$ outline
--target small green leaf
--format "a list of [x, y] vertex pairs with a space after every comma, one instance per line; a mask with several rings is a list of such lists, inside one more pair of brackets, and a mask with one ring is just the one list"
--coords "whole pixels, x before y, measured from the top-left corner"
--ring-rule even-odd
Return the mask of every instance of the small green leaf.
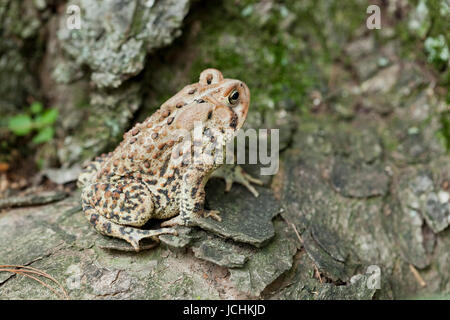
[[32, 127], [32, 121], [31, 119], [28, 115], [22, 114], [11, 117], [9, 120], [8, 127], [14, 134], [15, 134], [19, 136], [23, 136], [28, 134], [31, 131]]
[[54, 134], [54, 129], [51, 127], [46, 127], [39, 131], [39, 133], [32, 139], [33, 143], [37, 144], [47, 142], [51, 140], [53, 138]]
[[45, 110], [42, 115], [38, 116], [35, 120], [35, 123], [38, 128], [42, 128], [47, 126], [50, 125], [54, 124], [58, 116], [58, 110], [56, 109], [47, 109], [49, 110]]
[[42, 112], [43, 108], [43, 107], [42, 103], [38, 102], [33, 102], [30, 107], [30, 110], [32, 114], [38, 114]]

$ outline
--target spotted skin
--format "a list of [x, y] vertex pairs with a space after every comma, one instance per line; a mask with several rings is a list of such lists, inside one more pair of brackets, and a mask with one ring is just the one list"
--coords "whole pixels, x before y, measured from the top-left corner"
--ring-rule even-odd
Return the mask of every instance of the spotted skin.
[[[208, 160], [217, 155], [222, 145], [219, 141], [228, 141], [234, 132], [241, 128], [246, 118], [250, 102], [250, 92], [246, 85], [238, 80], [224, 79], [221, 72], [215, 69], [206, 69], [200, 75], [199, 82], [187, 86], [167, 101], [152, 115], [143, 122], [137, 124], [123, 136], [123, 140], [113, 152], [105, 154], [89, 163], [78, 179], [78, 184], [82, 191], [82, 206], [86, 217], [97, 231], [105, 235], [119, 238], [128, 241], [138, 252], [140, 248], [139, 242], [145, 238], [157, 239], [160, 234], [177, 234], [173, 228], [163, 228], [177, 224], [190, 225], [193, 215], [211, 216], [220, 219], [216, 211], [207, 212], [204, 208], [205, 194], [204, 187], [210, 176], [220, 165]], [[162, 228], [151, 230], [140, 229], [149, 219], [166, 219], [173, 218], [161, 224]], [[200, 151], [200, 155], [207, 150], [211, 156], [199, 162], [185, 160]], [[203, 126], [203, 135], [198, 142], [194, 133], [194, 125], [200, 122]], [[247, 178], [240, 176], [238, 180], [233, 176], [234, 181], [249, 185]]]

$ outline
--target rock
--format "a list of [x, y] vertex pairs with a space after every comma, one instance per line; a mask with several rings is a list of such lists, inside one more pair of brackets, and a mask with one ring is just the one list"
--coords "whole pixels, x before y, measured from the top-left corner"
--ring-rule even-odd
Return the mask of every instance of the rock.
[[291, 268], [293, 261], [293, 256], [296, 251], [296, 246], [294, 241], [288, 236], [288, 232], [293, 232], [283, 221], [276, 221], [275, 225], [277, 232], [273, 241], [253, 255], [243, 268], [237, 269], [230, 269], [231, 275], [230, 279], [238, 289], [252, 296], [259, 296], [265, 288], [287, 270]]
[[42, 96], [38, 90], [39, 85], [38, 78], [32, 71], [32, 66], [40, 61], [40, 56], [44, 50], [43, 37], [39, 32], [43, 24], [43, 17], [50, 12], [48, 9], [39, 8], [35, 1], [29, 0], [19, 2], [11, 0], [5, 0], [0, 5], [0, 25], [2, 36], [2, 40], [0, 44], [0, 103], [3, 116], [16, 113], [22, 111], [24, 107], [30, 103], [26, 98], [32, 96], [38, 99]]
[[75, 181], [79, 178], [78, 177], [82, 170], [81, 166], [77, 164], [69, 168], [54, 169], [50, 168], [43, 171], [44, 174], [52, 181], [58, 184], [64, 184], [70, 182]]
[[247, 245], [234, 243], [234, 242], [230, 240], [226, 241], [215, 236], [210, 235], [207, 239], [204, 239], [195, 243], [192, 248], [196, 257], [204, 260], [212, 262], [220, 266], [231, 268], [243, 267], [248, 260], [250, 256], [256, 252], [255, 248]]
[[[212, 265], [201, 261], [188, 254], [174, 254], [164, 248], [160, 247], [138, 253], [102, 249], [96, 246], [104, 238], [93, 229], [79, 210], [79, 194], [52, 205], [11, 210], [0, 214], [0, 238], [9, 240], [0, 242], [0, 264], [28, 265], [46, 272], [58, 280], [67, 291], [71, 299], [170, 299], [219, 298], [222, 284], [207, 280], [204, 275], [213, 279], [221, 271]], [[22, 276], [14, 276], [6, 272], [0, 272], [0, 299], [58, 299], [59, 297], [36, 281]], [[237, 298], [236, 293], [227, 290], [227, 297]]]
[[[327, 126], [321, 127], [320, 131], [316, 131], [317, 127], [306, 125], [295, 135], [294, 146], [299, 146], [300, 150], [294, 149], [284, 155], [282, 170], [273, 183], [278, 186], [277, 193], [285, 210], [281, 215], [290, 223], [294, 225], [303, 238], [305, 248], [307, 253], [321, 271], [327, 276], [334, 280], [348, 281], [359, 265], [387, 263], [396, 255], [391, 251], [393, 246], [383, 225], [382, 198], [373, 198], [369, 201], [344, 197], [331, 188], [328, 179], [332, 180], [331, 167], [333, 160], [329, 159], [329, 149], [315, 148], [315, 142], [310, 148], [306, 147], [312, 136], [321, 131], [321, 146], [337, 147], [333, 141], [340, 141], [335, 138], [342, 133]], [[363, 161], [354, 153], [350, 153], [355, 161]], [[381, 195], [387, 191], [387, 186], [383, 185]], [[334, 161], [339, 161], [342, 156], [338, 156]]]
[[286, 285], [274, 295], [273, 299], [294, 300], [314, 300], [318, 291], [322, 286], [318, 279], [314, 276], [316, 271], [314, 263], [310, 257], [303, 250], [296, 262], [296, 267], [291, 269], [288, 273], [285, 281]]
[[[450, 211], [449, 194], [447, 191], [442, 189], [442, 183], [448, 179], [448, 173], [450, 161], [447, 157], [435, 160], [430, 166], [419, 166], [415, 168], [410, 168], [403, 170], [399, 174], [399, 181], [400, 185], [397, 196], [404, 212], [415, 212], [422, 215], [431, 229], [436, 233], [445, 229], [449, 224]], [[430, 171], [433, 167], [433, 173]]]
[[258, 198], [253, 197], [245, 188], [239, 185], [233, 185], [231, 191], [224, 194], [223, 191], [225, 187], [223, 182], [214, 178], [208, 184], [206, 188], [206, 200], [210, 209], [218, 209], [221, 213], [222, 222], [209, 218], [198, 217], [193, 220], [193, 224], [203, 229], [225, 238], [230, 238], [236, 241], [250, 244], [259, 247], [265, 245], [274, 235], [274, 231], [272, 222], [272, 218], [279, 213], [279, 205], [273, 196], [272, 192], [265, 188], [258, 187], [257, 189], [260, 194]]
[[352, 163], [340, 157], [336, 158], [331, 173], [330, 180], [333, 186], [338, 192], [347, 197], [364, 198], [374, 196], [384, 196], [387, 192], [389, 179], [383, 169], [378, 166], [370, 166]]
[[401, 67], [397, 64], [393, 65], [379, 71], [375, 76], [365, 81], [361, 85], [361, 90], [367, 94], [377, 93], [381, 94], [389, 92], [394, 87], [398, 80], [400, 73]]
[[370, 300], [373, 298], [377, 288], [372, 288], [368, 285], [369, 277], [365, 275], [354, 275], [350, 280], [350, 284], [343, 286], [339, 286], [328, 284], [324, 284], [323, 288], [319, 292], [317, 298], [319, 300]]
[[70, 3], [72, 5], [78, 5], [81, 10], [81, 21], [82, 27], [78, 30], [71, 30], [66, 27], [67, 16], [62, 14], [58, 36], [62, 48], [79, 66], [88, 65], [92, 73], [90, 78], [97, 87], [119, 87], [123, 81], [140, 72], [144, 67], [146, 54], [157, 48], [170, 44], [174, 38], [180, 34], [178, 30], [189, 8], [189, 0], [177, 1], [153, 2], [135, 0], [122, 3], [104, 2], [99, 5], [83, 0]]
[[190, 228], [181, 226], [176, 226], [175, 228], [178, 234], [179, 235], [165, 235], [159, 236], [160, 241], [167, 246], [174, 249], [178, 249], [187, 247], [192, 241], [193, 239], [201, 237], [201, 235], [196, 234], [199, 233], [194, 231]]

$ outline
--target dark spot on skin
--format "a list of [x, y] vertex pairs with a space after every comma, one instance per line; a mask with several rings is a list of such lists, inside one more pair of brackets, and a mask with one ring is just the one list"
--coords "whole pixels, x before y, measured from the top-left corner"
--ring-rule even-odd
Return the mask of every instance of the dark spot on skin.
[[176, 104], [176, 108], [181, 108], [185, 105], [187, 104], [183, 102], [180, 102]]
[[171, 201], [170, 200], [170, 198], [168, 196], [168, 191], [163, 189], [157, 189], [157, 192], [163, 194], [166, 198], [167, 202]]
[[167, 179], [167, 184], [171, 184], [175, 179], [175, 177], [173, 176], [169, 176]]
[[197, 213], [197, 212], [201, 212], [203, 210], [203, 206], [202, 203], [198, 202], [197, 201], [194, 205], [193, 211]]
[[154, 185], [158, 182], [155, 180], [147, 180], [145, 181], [147, 184]]
[[172, 123], [174, 119], [174, 117], [172, 117], [168, 119], [167, 123], [168, 125], [172, 124]]
[[151, 137], [153, 138], [151, 139], [156, 139], [158, 137], [158, 133], [154, 132], [155, 133], [152, 133]]
[[166, 110], [165, 110], [162, 115], [164, 118], [170, 115], [170, 111]]
[[139, 133], [139, 129], [137, 128], [136, 128], [132, 130], [131, 134], [134, 136], [138, 134]]
[[99, 216], [98, 214], [92, 214], [90, 218], [90, 223], [94, 225], [95, 226], [98, 220]]
[[209, 121], [212, 117], [212, 111], [209, 111], [207, 117], [207, 118]]
[[134, 137], [130, 139], [130, 144], [131, 144], [135, 143], [137, 139]]
[[237, 125], [238, 119], [237, 115], [234, 112], [232, 118], [230, 122], [230, 127], [234, 129], [236, 129]]
[[166, 143], [162, 143], [158, 145], [158, 149], [161, 150], [165, 148], [166, 147]]
[[164, 175], [167, 170], [170, 159], [171, 158], [167, 157], [160, 169], [160, 174], [159, 174], [161, 178]]
[[198, 188], [194, 187], [191, 192], [191, 197], [194, 198], [198, 190]]
[[197, 103], [202, 104], [200, 103], [205, 103], [206, 101], [202, 99], [195, 99], [194, 101]]
[[195, 93], [197, 89], [195, 87], [193, 90], [192, 88], [189, 92], [188, 90], [188, 94], [194, 94]]
[[105, 223], [104, 222], [103, 227], [106, 229], [107, 233], [111, 233], [111, 223], [107, 222], [109, 223]]

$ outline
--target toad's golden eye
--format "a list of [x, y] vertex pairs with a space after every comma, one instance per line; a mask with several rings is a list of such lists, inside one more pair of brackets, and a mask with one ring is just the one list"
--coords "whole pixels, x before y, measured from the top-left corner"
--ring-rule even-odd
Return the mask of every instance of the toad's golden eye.
[[239, 92], [237, 90], [233, 90], [229, 96], [228, 95], [228, 99], [229, 103], [233, 105], [237, 103], [239, 98]]

